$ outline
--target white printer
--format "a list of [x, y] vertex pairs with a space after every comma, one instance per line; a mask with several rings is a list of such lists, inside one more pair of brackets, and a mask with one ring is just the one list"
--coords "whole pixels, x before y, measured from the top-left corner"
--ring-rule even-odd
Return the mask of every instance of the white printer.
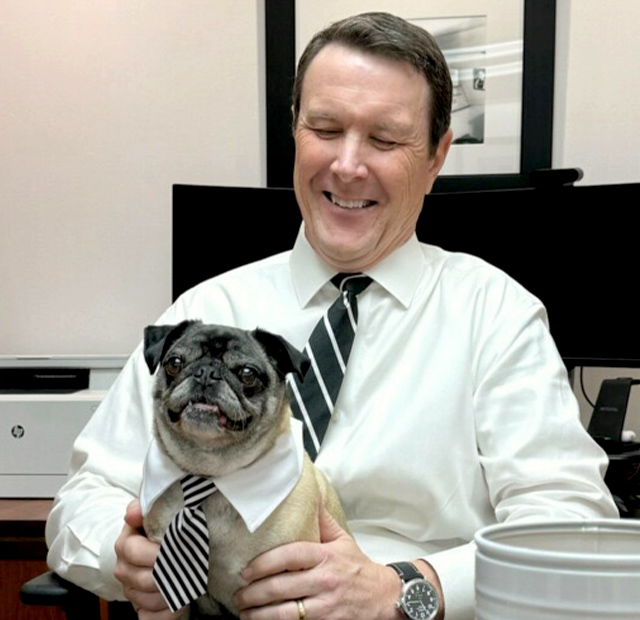
[[73, 442], [100, 403], [126, 361], [126, 356], [0, 356], [0, 498], [52, 498], [66, 479]]

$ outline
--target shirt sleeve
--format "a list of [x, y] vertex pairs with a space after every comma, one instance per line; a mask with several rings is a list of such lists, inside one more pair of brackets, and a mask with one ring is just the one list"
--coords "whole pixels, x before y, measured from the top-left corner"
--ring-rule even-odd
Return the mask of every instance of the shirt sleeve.
[[[473, 370], [474, 404], [478, 453], [497, 522], [557, 519], [616, 518], [618, 513], [603, 479], [607, 464], [606, 455], [587, 434], [579, 419], [578, 406], [569, 384], [566, 371], [549, 332], [544, 307], [535, 300], [507, 314], [497, 311], [477, 333], [478, 339]], [[442, 585], [447, 620], [473, 620], [474, 614], [475, 543], [471, 542], [424, 558], [436, 569]]]
[[608, 461], [605, 453], [589, 436], [580, 421], [577, 402], [569, 384], [566, 370], [548, 330], [545, 309], [538, 303], [534, 303], [498, 326], [500, 331], [490, 335], [495, 343], [493, 347], [484, 347], [478, 357], [474, 399], [476, 412], [476, 428], [479, 458], [484, 471], [492, 504], [499, 522], [545, 519], [569, 519], [617, 517], [618, 513], [603, 479]]
[[126, 507], [139, 493], [143, 462], [151, 437], [151, 376], [142, 356], [141, 345], [130, 359], [96, 412], [74, 443], [69, 476], [56, 497], [46, 528], [46, 537], [49, 550], [47, 561], [50, 567], [61, 576], [109, 600], [124, 598], [121, 587], [113, 573], [116, 560], [114, 544], [123, 527]]

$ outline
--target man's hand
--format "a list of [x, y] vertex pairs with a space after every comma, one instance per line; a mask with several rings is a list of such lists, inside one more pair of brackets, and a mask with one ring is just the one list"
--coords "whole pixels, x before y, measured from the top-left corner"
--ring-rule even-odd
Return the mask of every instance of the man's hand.
[[139, 500], [134, 500], [128, 505], [125, 517], [125, 524], [115, 544], [117, 559], [115, 570], [115, 577], [122, 583], [124, 594], [133, 605], [141, 620], [172, 620], [180, 617], [182, 612], [172, 613], [157, 588], [152, 576], [152, 568], [159, 550], [159, 545], [148, 540], [142, 530], [143, 521]]
[[320, 515], [320, 543], [295, 542], [278, 547], [259, 556], [250, 563], [241, 574], [250, 584], [236, 593], [234, 599], [240, 611], [240, 620], [300, 620], [301, 616], [297, 601], [302, 599], [307, 620], [365, 618], [369, 620], [402, 618], [394, 605], [400, 594], [401, 588], [399, 578], [393, 569], [373, 562], [365, 556], [354, 541], [321, 506]]

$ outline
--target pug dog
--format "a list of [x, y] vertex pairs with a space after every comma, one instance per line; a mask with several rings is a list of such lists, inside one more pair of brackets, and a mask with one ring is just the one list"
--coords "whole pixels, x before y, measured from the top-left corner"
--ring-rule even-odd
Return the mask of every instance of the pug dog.
[[[148, 326], [144, 334], [144, 358], [152, 374], [158, 369], [154, 385], [154, 432], [158, 447], [184, 472], [198, 476], [223, 477], [251, 466], [258, 467], [282, 435], [290, 432], [291, 413], [286, 394], [285, 374], [292, 372], [303, 378], [309, 363], [308, 358], [281, 337], [260, 329], [248, 331], [225, 326], [204, 324], [200, 321], [185, 321], [177, 325]], [[336, 493], [322, 473], [315, 468], [305, 452], [300, 477], [291, 491], [255, 531], [251, 532], [237, 511], [221, 492], [212, 493], [202, 504], [208, 526], [210, 551], [207, 593], [193, 602], [182, 618], [238, 614], [232, 599], [233, 593], [246, 584], [239, 572], [258, 555], [281, 544], [296, 541], [319, 541], [319, 503], [323, 502], [330, 514], [346, 529], [346, 521]], [[174, 516], [183, 506], [181, 486], [178, 481], [171, 484], [154, 502], [144, 519], [144, 528], [149, 539], [160, 542]]]

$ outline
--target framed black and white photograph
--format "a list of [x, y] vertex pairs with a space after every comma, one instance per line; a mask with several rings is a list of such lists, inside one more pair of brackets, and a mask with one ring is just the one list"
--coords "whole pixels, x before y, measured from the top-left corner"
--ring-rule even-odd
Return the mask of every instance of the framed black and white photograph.
[[[283, 156], [282, 144], [271, 143], [269, 125], [278, 122], [281, 128], [291, 117], [277, 121], [275, 114], [289, 113], [290, 101], [286, 84], [292, 82], [295, 63], [313, 34], [330, 23], [356, 13], [367, 11], [390, 11], [426, 29], [432, 34], [445, 54], [453, 82], [452, 128], [454, 140], [441, 177], [501, 177], [508, 184], [518, 184], [517, 178], [539, 168], [550, 167], [553, 93], [553, 63], [555, 23], [555, 0], [405, 0], [401, 2], [361, 0], [327, 0], [321, 3], [304, 0], [269, 0], [266, 5], [267, 81], [279, 78], [278, 87], [273, 81], [267, 96], [267, 142], [268, 182], [280, 186], [291, 178], [289, 165], [294, 155]], [[286, 77], [283, 63], [289, 62], [289, 72]]]

